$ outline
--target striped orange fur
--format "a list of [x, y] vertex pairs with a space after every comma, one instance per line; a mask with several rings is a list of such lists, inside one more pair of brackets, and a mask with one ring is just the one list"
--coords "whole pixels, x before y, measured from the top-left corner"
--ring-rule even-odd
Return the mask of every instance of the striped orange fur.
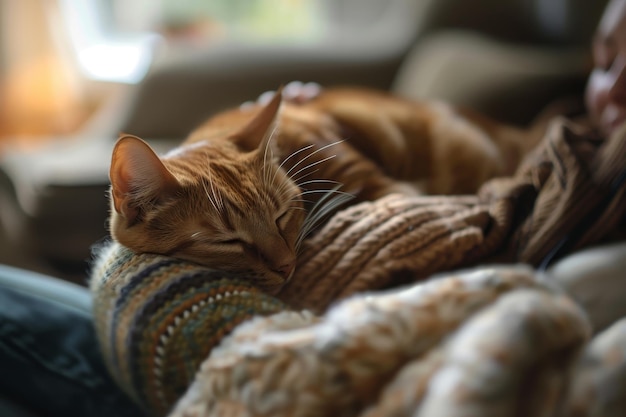
[[512, 173], [524, 155], [538, 139], [536, 132], [519, 130], [439, 103], [415, 103], [380, 92], [355, 89], [327, 89], [305, 103], [282, 101], [280, 92], [267, 104], [227, 111], [213, 117], [194, 131], [178, 148], [160, 158], [141, 138], [122, 134], [113, 151], [110, 175], [112, 185], [110, 231], [115, 240], [135, 251], [169, 255], [230, 272], [246, 274], [265, 290], [276, 291], [293, 275], [299, 243], [327, 216], [350, 199], [355, 202], [375, 199], [391, 193], [402, 193], [407, 195], [472, 193], [488, 178]]

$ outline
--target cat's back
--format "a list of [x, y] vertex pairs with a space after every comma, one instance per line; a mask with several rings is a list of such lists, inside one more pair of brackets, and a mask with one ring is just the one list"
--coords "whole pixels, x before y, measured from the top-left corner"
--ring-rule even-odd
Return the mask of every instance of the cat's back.
[[[371, 120], [370, 128], [376, 128], [376, 123], [382, 121], [371, 116], [378, 114], [386, 118], [390, 118], [395, 122], [410, 121], [415, 124], [427, 123], [432, 114], [431, 105], [412, 101], [398, 97], [384, 91], [355, 87], [336, 87], [323, 89], [318, 96], [304, 103], [294, 103], [287, 101], [282, 102], [282, 111], [289, 114], [296, 111], [300, 114], [308, 112], [328, 115], [340, 122], [351, 123], [364, 123]], [[228, 109], [210, 117], [203, 123], [192, 131], [186, 142], [193, 142], [210, 138], [221, 138], [233, 133], [250, 121], [261, 107], [256, 106], [251, 108], [245, 107]]]
[[[345, 139], [351, 147], [383, 169], [387, 175], [400, 180], [409, 180], [431, 178], [433, 185], [427, 190], [434, 193], [471, 192], [488, 177], [512, 173], [525, 151], [525, 133], [517, 129], [504, 125], [483, 116], [460, 110], [448, 104], [432, 101], [412, 101], [384, 91], [355, 87], [335, 87], [322, 89], [319, 95], [305, 102], [292, 102], [284, 100], [278, 118], [281, 145], [288, 149], [287, 155], [297, 149], [309, 144], [301, 141], [312, 134], [302, 134], [302, 129], [319, 130], [317, 125], [326, 124], [338, 139]], [[226, 139], [253, 118], [263, 106], [259, 105], [248, 109], [238, 108], [221, 113], [211, 118], [192, 133], [185, 143]], [[466, 184], [469, 178], [476, 179]], [[473, 171], [481, 171], [474, 176]]]
[[337, 115], [355, 113], [363, 111], [369, 113], [377, 111], [381, 111], [400, 116], [415, 116], [417, 110], [424, 113], [416, 116], [420, 119], [428, 117], [430, 111], [431, 103], [406, 99], [402, 97], [383, 90], [378, 90], [360, 87], [348, 87], [335, 87], [322, 90], [318, 96], [301, 105], [317, 111], [329, 112]]
[[323, 112], [339, 122], [350, 144], [381, 166], [393, 177], [404, 180], [412, 180], [418, 178], [430, 178], [428, 192], [435, 193], [461, 193], [472, 192], [485, 180], [494, 176], [511, 174], [524, 156], [537, 140], [529, 131], [504, 124], [478, 113], [436, 101], [413, 101], [387, 92], [360, 88], [333, 88], [325, 90], [317, 97], [305, 105], [313, 111]]

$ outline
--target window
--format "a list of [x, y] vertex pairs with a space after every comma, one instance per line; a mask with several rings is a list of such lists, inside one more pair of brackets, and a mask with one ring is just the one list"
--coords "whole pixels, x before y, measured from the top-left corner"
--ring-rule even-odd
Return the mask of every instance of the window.
[[322, 45], [352, 51], [390, 51], [410, 41], [415, 27], [415, 7], [421, 0], [100, 0], [0, 0], [0, 63], [0, 104], [4, 109], [0, 114], [0, 136], [34, 136], [71, 134], [87, 121], [107, 99], [115, 85], [131, 85], [142, 82], [158, 53], [191, 48], [209, 48], [215, 44]]

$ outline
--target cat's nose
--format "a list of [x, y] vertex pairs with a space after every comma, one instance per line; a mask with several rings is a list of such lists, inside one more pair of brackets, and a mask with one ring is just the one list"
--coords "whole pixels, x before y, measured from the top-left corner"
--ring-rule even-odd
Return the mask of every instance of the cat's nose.
[[281, 275], [287, 280], [290, 278], [293, 273], [295, 269], [295, 261], [291, 261], [293, 262], [286, 263], [277, 267], [273, 269], [274, 271], [275, 272]]

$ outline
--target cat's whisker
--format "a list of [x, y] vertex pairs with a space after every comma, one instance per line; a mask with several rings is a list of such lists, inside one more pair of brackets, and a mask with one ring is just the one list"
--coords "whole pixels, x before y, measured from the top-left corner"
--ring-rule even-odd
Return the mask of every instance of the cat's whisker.
[[220, 211], [209, 190], [205, 181], [201, 181], [203, 187], [206, 195], [209, 201], [216, 211], [217, 212], [219, 213]]
[[268, 183], [269, 177], [269, 175], [267, 170], [268, 162], [267, 160], [268, 150], [272, 153], [273, 153], [270, 147], [270, 143], [274, 137], [277, 131], [277, 124], [274, 124], [271, 131], [268, 136], [267, 141], [266, 139], [263, 160], [263, 177], [265, 182]]
[[292, 187], [290, 182], [283, 182], [275, 192], [278, 197], [279, 201], [280, 200], [284, 199], [286, 196], [292, 192]]
[[201, 241], [207, 239], [208, 235], [202, 231], [196, 231], [189, 236], [190, 239], [194, 241]]
[[324, 205], [323, 208], [317, 211], [314, 216], [312, 216], [307, 220], [305, 225], [302, 230], [297, 240], [296, 247], [299, 248], [306, 237], [317, 228], [324, 219], [345, 203], [351, 199], [346, 196], [337, 196]]
[[311, 180], [301, 183], [296, 183], [297, 186], [300, 187], [307, 185], [319, 183], [326, 183], [330, 184], [341, 185], [341, 183], [337, 181], [325, 179], [319, 179], [315, 180]]
[[[313, 155], [330, 147], [339, 144], [345, 140], [341, 140], [326, 145], [310, 153], [300, 160], [289, 169], [286, 174], [294, 184], [295, 183], [299, 188], [300, 186], [299, 182], [306, 177], [314, 174], [320, 170], [318, 168], [304, 174], [299, 177], [295, 178], [297, 176], [301, 173], [335, 157], [337, 155], [333, 155], [316, 162], [305, 165], [307, 166], [302, 167], [292, 174], [292, 171]], [[311, 144], [296, 151], [291, 154], [278, 166], [280, 170], [288, 160], [302, 152], [310, 149], [315, 146]], [[278, 191], [282, 193], [289, 187], [286, 184], [282, 186], [285, 188]], [[278, 171], [278, 169], [274, 174], [273, 183]]]
[[315, 203], [311, 200], [305, 199], [293, 199], [292, 202], [298, 202], [310, 204], [314, 204]]
[[279, 168], [282, 168], [286, 162], [290, 160], [293, 156], [294, 157], [300, 153], [312, 148], [313, 146], [314, 148], [314, 144], [309, 144], [311, 145], [308, 145], [299, 149], [300, 150], [295, 151], [288, 156], [283, 160], [279, 166]]
[[312, 190], [312, 191], [325, 193], [314, 205], [305, 219], [304, 223], [298, 238], [296, 247], [300, 246], [302, 242], [327, 215], [339, 206], [354, 197], [352, 194], [341, 191], [338, 189], [343, 185], [338, 184], [335, 188], [327, 190]]
[[[302, 188], [302, 186], [315, 183], [320, 183], [341, 184], [338, 182], [324, 179], [314, 180], [309, 181], [301, 183], [297, 182], [316, 172], [320, 170], [317, 169], [303, 175], [296, 180], [292, 179], [292, 181], [298, 188]], [[277, 191], [278, 196], [279, 194], [279, 198], [283, 198], [284, 196], [290, 192], [290, 183], [286, 183], [281, 186]]]
[[324, 219], [338, 207], [348, 200], [340, 197], [338, 197], [329, 201], [323, 208], [318, 211], [307, 221], [305, 226], [302, 230], [300, 235], [297, 241], [297, 247], [299, 247], [306, 238], [317, 228]]
[[313, 167], [320, 164], [332, 159], [336, 157], [336, 155], [331, 155], [323, 159], [307, 165], [300, 169], [292, 175], [294, 176], [298, 175], [300, 173], [305, 170]]
[[[309, 149], [315, 145], [309, 145], [302, 148], [288, 156], [279, 166], [274, 173], [272, 180], [271, 185], [274, 185], [276, 176], [287, 160], [292, 157], [303, 151]], [[280, 196], [281, 199], [290, 192], [290, 186], [289, 182], [283, 182], [277, 192]], [[296, 180], [291, 178], [289, 179], [297, 185], [297, 181], [299, 181], [307, 176], [311, 175], [318, 171], [318, 169], [316, 169], [300, 177]]]
[[[337, 189], [332, 189], [328, 190], [308, 190], [301, 193], [301, 195], [313, 194], [318, 193], [324, 193], [339, 194], [354, 197], [353, 194], [341, 191]], [[324, 198], [323, 196], [322, 199]]]
[[205, 182], [203, 180], [202, 184], [206, 194], [213, 207], [214, 207], [217, 213], [221, 212], [225, 209], [224, 204], [223, 197], [219, 190], [214, 186], [210, 158], [207, 162], [207, 169], [210, 193]]
[[[318, 183], [323, 184], [333, 184], [339, 187], [343, 184], [338, 182], [329, 180], [312, 180], [302, 184], [303, 185]], [[304, 204], [307, 204], [315, 206], [319, 201], [315, 202], [314, 200], [301, 198], [297, 199], [295, 198], [290, 201], [296, 202], [300, 202]], [[311, 194], [306, 191], [302, 191], [297, 197], [303, 197], [304, 193]], [[283, 198], [287, 191], [280, 195], [280, 198]], [[328, 190], [318, 190], [323, 193], [328, 192]], [[312, 189], [307, 191], [313, 191]]]
[[[319, 171], [319, 169], [315, 169], [301, 176], [296, 179], [291, 179], [291, 180], [294, 184], [300, 188], [300, 186], [298, 182], [307, 177], [314, 174]], [[289, 191], [290, 188], [289, 183], [285, 182], [278, 191], [278, 193], [282, 199]]]
[[300, 181], [305, 178], [318, 172], [319, 170], [320, 169], [315, 169], [297, 178], [292, 178], [292, 180], [297, 186], [299, 182]]
[[355, 198], [353, 194], [341, 191], [339, 191], [341, 184], [333, 189], [323, 190], [309, 190], [302, 193], [301, 192], [301, 196], [311, 194], [323, 194], [318, 200], [314, 202], [313, 206], [310, 210], [309, 216], [315, 215], [316, 211], [320, 210], [327, 200], [332, 197], [337, 196], [343, 196], [349, 199]]
[[338, 208], [354, 197], [351, 193], [340, 192], [337, 188], [330, 190], [326, 190], [326, 194], [316, 203], [307, 216], [295, 244], [296, 250], [298, 252], [303, 242], [315, 229], [324, 219]]
[[[299, 161], [286, 172], [287, 176], [292, 177], [294, 176], [290, 174], [292, 170], [293, 170], [308, 159], [318, 153], [332, 146], [335, 146], [345, 141], [343, 140], [338, 140], [340, 141], [333, 142], [322, 147], [307, 155]], [[295, 175], [298, 173], [294, 174]]]
[[[311, 209], [309, 216], [307, 218], [315, 216], [317, 211], [319, 211], [327, 202], [330, 198], [337, 195], [336, 193], [341, 193], [339, 190], [342, 184], [338, 184], [335, 188], [327, 190], [316, 190], [319, 192], [323, 192], [324, 194], [314, 205]], [[344, 193], [347, 194], [349, 193]]]
[[210, 183], [212, 191], [217, 201], [218, 206], [222, 211], [225, 210], [224, 201], [223, 196], [220, 189], [214, 187], [213, 182], [211, 177], [211, 181]]
[[294, 157], [300, 153], [309, 149], [313, 147], [314, 145], [312, 144], [307, 146], [306, 146], [292, 153], [284, 159], [278, 167], [278, 168], [275, 172], [271, 183], [273, 184], [275, 180], [277, 174], [280, 169], [283, 168], [284, 164], [288, 161], [293, 157]]
[[[303, 191], [298, 195], [301, 196], [309, 194], [322, 193], [327, 194], [325, 193], [347, 194], [351, 196], [353, 194], [346, 193], [338, 190], [343, 184], [339, 182], [330, 180], [322, 179], [317, 180], [311, 180], [301, 184], [297, 184], [298, 186], [316, 183], [321, 183], [334, 184], [337, 186], [333, 189], [309, 190]], [[311, 204], [314, 202], [310, 200], [303, 200], [305, 199], [299, 201], [305, 202]], [[324, 200], [325, 196], [323, 196], [316, 204]], [[286, 191], [279, 195], [282, 198], [286, 192]]]

